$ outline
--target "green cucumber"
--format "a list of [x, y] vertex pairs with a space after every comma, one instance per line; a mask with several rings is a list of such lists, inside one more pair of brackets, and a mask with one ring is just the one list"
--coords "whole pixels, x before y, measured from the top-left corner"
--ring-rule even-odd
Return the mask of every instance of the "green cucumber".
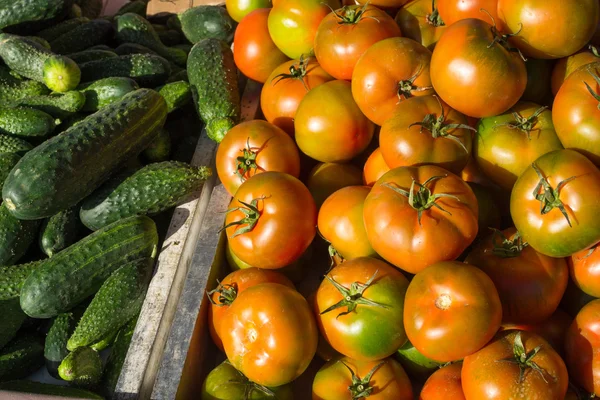
[[92, 50], [88, 49], [88, 50], [81, 51], [76, 53], [72, 53], [67, 56], [78, 64], [82, 64], [82, 63], [104, 59], [113, 58], [117, 57], [117, 54], [115, 52], [108, 50]]
[[126, 356], [128, 352], [135, 328], [137, 323], [138, 317], [135, 317], [126, 324], [118, 333], [106, 363], [102, 384], [104, 391], [110, 399], [113, 396]]
[[150, 23], [142, 17], [133, 13], [127, 13], [117, 17], [117, 31], [116, 38], [122, 43], [136, 43], [149, 48], [166, 59], [171, 61], [180, 66], [186, 66], [187, 54], [179, 49], [170, 48], [164, 45]]
[[0, 153], [0, 187], [6, 178], [19, 160], [20, 160], [21, 156], [15, 153]]
[[102, 339], [91, 345], [89, 346], [93, 349], [97, 351], [101, 351], [104, 350], [109, 347], [114, 343], [117, 334], [120, 331], [116, 330], [110, 333]]
[[86, 298], [94, 294], [114, 271], [128, 261], [144, 257], [155, 257], [158, 236], [154, 222], [148, 217], [141, 216], [120, 220], [90, 235], [47, 260], [27, 278], [21, 290], [20, 300], [23, 311], [30, 316], [36, 318], [49, 318], [68, 311]]
[[56, 92], [67, 92], [75, 89], [81, 80], [81, 72], [77, 64], [69, 58], [64, 56], [53, 56], [45, 60], [43, 67], [43, 81], [48, 88]]
[[156, 55], [157, 53], [150, 49], [144, 46], [134, 43], [123, 43], [116, 47], [115, 51], [118, 55], [141, 54], [152, 54]]
[[131, 78], [119, 77], [101, 79], [90, 84], [82, 84], [79, 89], [85, 94], [86, 101], [82, 111], [94, 112], [114, 102], [119, 100], [125, 95], [138, 89], [139, 89], [139, 85]]
[[68, 355], [61, 363], [58, 369], [59, 374], [62, 379], [78, 386], [92, 386], [100, 381], [102, 374], [102, 361], [98, 352], [88, 347], [80, 347]]
[[23, 285], [25, 281], [33, 271], [41, 267], [42, 263], [40, 260], [33, 262], [11, 266], [6, 266], [0, 267], [0, 301], [4, 301], [18, 299]]
[[77, 4], [80, 6], [82, 15], [91, 19], [94, 19], [99, 17], [103, 8], [104, 3], [103, 0], [77, 0]]
[[36, 394], [52, 396], [57, 396], [63, 398], [90, 399], [95, 400], [104, 400], [104, 397], [90, 391], [78, 388], [57, 385], [25, 380], [15, 380], [1, 383], [0, 384], [0, 390], [15, 392], [21, 392], [31, 394]]
[[39, 221], [30, 221], [20, 220], [16, 218], [9, 212], [4, 203], [0, 207], [0, 265], [14, 265], [27, 251], [37, 234], [39, 226]]
[[68, 8], [72, 5], [72, 0], [0, 0], [0, 29], [24, 23], [38, 23], [44, 21], [52, 21], [62, 16]]
[[82, 93], [78, 91], [71, 91], [64, 93], [53, 93], [49, 95], [43, 95], [31, 97], [27, 97], [15, 102], [14, 106], [21, 107], [26, 107], [38, 110], [59, 119], [64, 120], [81, 110], [86, 102], [86, 96]]
[[51, 257], [60, 251], [68, 247], [78, 240], [81, 224], [79, 220], [79, 208], [76, 206], [60, 212], [45, 220], [40, 230], [40, 247], [45, 254]]
[[[182, 36], [180, 32], [176, 30], [169, 29], [169, 30], [157, 32], [158, 37], [163, 44], [168, 47], [179, 50], [180, 49], [174, 46], [181, 44], [182, 42]], [[189, 52], [185, 52], [186, 56]]]
[[168, 79], [166, 83], [172, 83], [176, 82], [181, 81], [189, 82], [187, 70], [185, 70], [185, 69], [181, 71], [171, 75]]
[[39, 32], [35, 35], [42, 38], [49, 42], [56, 39], [62, 35], [74, 29], [79, 26], [89, 22], [89, 19], [85, 17], [80, 17], [66, 20]]
[[23, 378], [29, 375], [44, 365], [44, 359], [43, 354], [44, 348], [41, 338], [33, 334], [23, 334], [7, 344], [0, 352], [0, 382]]
[[59, 379], [58, 368], [63, 360], [68, 356], [69, 352], [66, 346], [68, 340], [77, 325], [77, 316], [72, 312], [68, 312], [56, 316], [52, 321], [48, 332], [46, 336], [44, 348], [44, 355], [46, 367], [48, 371], [54, 378]]
[[186, 43], [182, 44], [179, 44], [172, 47], [174, 47], [182, 50], [186, 52], [186, 54], [190, 54], [189, 53], [193, 47], [194, 46]]
[[42, 111], [35, 109], [23, 107], [15, 108], [0, 108], [0, 133], [23, 138], [43, 138], [49, 136], [54, 130], [56, 126], [55, 119], [50, 115]]
[[182, 32], [182, 25], [178, 15], [177, 14], [173, 14], [167, 19], [166, 24], [165, 24], [168, 29], [175, 30], [181, 32]]
[[0, 322], [0, 349], [1, 349], [14, 338], [28, 316], [21, 310], [18, 297], [13, 299], [0, 301], [0, 307], [2, 311], [2, 319]]
[[204, 181], [211, 175], [211, 169], [207, 167], [197, 167], [181, 162], [170, 161], [147, 165], [127, 178], [113, 190], [109, 192], [101, 188], [83, 201], [80, 213], [80, 218], [84, 225], [93, 230], [99, 229], [120, 219], [135, 215], [154, 215], [173, 207], [200, 190]]
[[61, 133], [65, 131], [86, 119], [89, 115], [88, 114], [80, 113], [76, 113], [63, 120], [62, 121], [62, 122], [57, 129], [56, 133]]
[[239, 122], [240, 112], [240, 97], [238, 86], [237, 70], [234, 61], [232, 52], [225, 42], [217, 39], [205, 39], [194, 45], [189, 55], [187, 66], [187, 70], [198, 114], [205, 123], [208, 136], [219, 144], [227, 132]]
[[145, 159], [149, 162], [160, 162], [168, 160], [171, 153], [171, 138], [170, 134], [166, 129], [162, 129], [157, 137], [142, 153]]
[[84, 24], [78, 26], [50, 42], [51, 49], [58, 54], [65, 54], [74, 53], [85, 50], [93, 46], [106, 43], [112, 38], [114, 31], [113, 25], [108, 21], [100, 19], [96, 19]]
[[141, 153], [154, 139], [165, 122], [167, 111], [166, 101], [156, 92], [148, 89], [140, 89], [125, 95], [122, 99], [107, 106], [59, 135], [48, 140], [29, 152], [20, 160], [6, 180], [3, 189], [4, 204], [15, 217], [23, 219], [37, 219], [46, 218], [75, 205], [90, 194], [113, 174], [124, 161]]
[[152, 274], [154, 262], [152, 257], [136, 260], [124, 265], [114, 272], [103, 284], [82, 316], [73, 334], [68, 340], [67, 348], [72, 351], [80, 347], [89, 346], [101, 340], [122, 327], [140, 312]]
[[49, 50], [51, 49], [51, 47], [48, 41], [40, 37], [36, 36], [28, 36], [23, 38], [34, 42]]
[[146, 2], [140, 0], [136, 0], [125, 4], [117, 11], [116, 16], [122, 15], [128, 13], [134, 13], [139, 15], [145, 18], [147, 11], [147, 6]]
[[131, 54], [113, 58], [93, 61], [81, 64], [82, 82], [89, 82], [110, 77], [128, 77], [135, 80], [141, 87], [155, 87], [165, 83], [171, 72], [169, 62], [160, 56], [151, 54]]
[[191, 43], [195, 44], [204, 39], [212, 38], [222, 40], [228, 43], [232, 43], [236, 24], [234, 20], [229, 15], [224, 7], [211, 5], [205, 5], [191, 8], [179, 15], [182, 30], [185, 36]]
[[17, 154], [22, 155], [33, 149], [33, 146], [29, 143], [22, 139], [2, 134], [0, 134], [0, 153], [13, 153]]
[[165, 85], [157, 89], [160, 94], [164, 97], [167, 103], [169, 113], [188, 104], [192, 99], [192, 95], [191, 88], [188, 82], [181, 80], [183, 81], [179, 81], [165, 84]]
[[0, 106], [8, 106], [12, 104], [16, 101], [25, 97], [41, 95], [46, 95], [51, 91], [42, 83], [17, 77], [7, 67], [0, 66]]

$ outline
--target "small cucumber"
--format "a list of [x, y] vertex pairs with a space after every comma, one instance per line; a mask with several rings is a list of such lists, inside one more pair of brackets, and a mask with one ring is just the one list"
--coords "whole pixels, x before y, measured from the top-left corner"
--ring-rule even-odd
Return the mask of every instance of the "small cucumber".
[[9, 382], [0, 383], [0, 390], [15, 392], [53, 396], [57, 396], [61, 398], [91, 399], [94, 400], [104, 400], [104, 397], [90, 391], [82, 389], [70, 387], [25, 380], [14, 380]]
[[0, 207], [0, 264], [5, 266], [15, 264], [27, 251], [37, 234], [39, 226], [39, 221], [30, 221], [20, 220], [11, 215], [4, 203]]
[[29, 143], [22, 139], [2, 134], [0, 134], [0, 153], [13, 153], [17, 154], [22, 155], [33, 149], [33, 146]]
[[127, 354], [129, 349], [132, 337], [137, 323], [138, 317], [136, 317], [129, 321], [118, 333], [106, 363], [102, 384], [104, 391], [110, 399], [112, 398]]
[[82, 111], [94, 112], [114, 102], [119, 100], [125, 95], [138, 89], [139, 89], [139, 85], [132, 79], [123, 77], [114, 77], [101, 79], [90, 84], [82, 84], [79, 89], [85, 94], [86, 101]]
[[192, 95], [191, 88], [188, 82], [181, 80], [183, 81], [179, 81], [165, 84], [165, 85], [157, 89], [160, 94], [164, 97], [167, 104], [169, 113], [175, 110], [184, 106], [192, 101]]
[[7, 344], [0, 352], [0, 382], [23, 378], [31, 374], [44, 365], [43, 350], [44, 352], [43, 341], [36, 335], [27, 333], [17, 337], [17, 338]]
[[20, 160], [21, 156], [15, 153], [0, 153], [0, 189], [4, 182], [4, 181], [18, 161]]
[[56, 126], [54, 117], [42, 111], [36, 109], [21, 107], [15, 108], [0, 108], [0, 133], [23, 138], [43, 138], [49, 136], [54, 130]]
[[62, 35], [74, 29], [79, 26], [89, 22], [89, 19], [85, 17], [80, 17], [66, 20], [55, 25], [49, 28], [42, 30], [35, 35], [44, 39], [49, 42], [53, 41]]
[[142, 153], [145, 159], [149, 162], [153, 163], [160, 162], [168, 160], [171, 153], [171, 138], [170, 134], [166, 129], [162, 129], [158, 136], [156, 138]]
[[26, 107], [38, 110], [50, 115], [55, 118], [63, 120], [68, 118], [82, 109], [86, 101], [86, 97], [83, 93], [76, 91], [70, 91], [65, 93], [53, 93], [49, 95], [43, 95], [24, 98], [14, 103], [14, 106], [21, 107]]
[[52, 321], [48, 332], [46, 336], [44, 350], [44, 355], [46, 367], [48, 371], [54, 378], [59, 379], [58, 369], [62, 361], [68, 356], [69, 352], [66, 346], [68, 340], [77, 325], [77, 318], [72, 311], [56, 316]]
[[235, 21], [231, 18], [224, 7], [211, 5], [203, 5], [190, 8], [183, 13], [179, 15], [182, 30], [185, 36], [191, 43], [195, 44], [204, 39], [212, 38], [221, 40], [231, 44], [233, 37], [236, 25]]
[[150, 49], [146, 47], [139, 44], [133, 43], [122, 43], [114, 50], [118, 55], [141, 54], [152, 54], [156, 55], [157, 53]]
[[98, 352], [88, 347], [81, 347], [70, 353], [66, 357], [61, 363], [58, 369], [59, 374], [62, 379], [73, 384], [86, 387], [95, 385], [100, 381], [102, 374], [102, 361]]
[[0, 65], [0, 106], [9, 106], [20, 99], [31, 96], [46, 95], [51, 91], [42, 83], [18, 77], [7, 68]]
[[80, 52], [68, 54], [69, 59], [70, 58], [78, 64], [81, 64], [87, 62], [104, 59], [117, 57], [117, 54], [115, 52], [108, 50], [92, 50], [88, 49]]
[[84, 24], [78, 26], [74, 29], [64, 34], [50, 42], [51, 50], [58, 54], [65, 54], [74, 53], [85, 50], [95, 45], [104, 44], [110, 40], [114, 33], [113, 25], [108, 21], [100, 19], [96, 19]]
[[81, 225], [79, 218], [79, 207], [74, 207], [60, 212], [46, 220], [44, 222], [40, 231], [40, 246], [43, 252], [50, 257], [73, 244], [78, 238]]
[[133, 79], [142, 87], [155, 87], [164, 84], [171, 72], [169, 62], [160, 56], [151, 54], [131, 54], [113, 58], [93, 61], [81, 64], [82, 82], [89, 82], [111, 77], [127, 77]]

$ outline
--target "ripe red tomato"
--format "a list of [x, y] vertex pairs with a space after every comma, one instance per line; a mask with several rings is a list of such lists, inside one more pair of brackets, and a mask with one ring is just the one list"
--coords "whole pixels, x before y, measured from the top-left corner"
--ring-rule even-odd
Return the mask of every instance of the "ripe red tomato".
[[502, 315], [502, 309], [498, 293], [492, 281], [486, 274], [476, 267], [456, 261], [434, 263], [417, 274], [410, 283], [406, 293], [404, 311], [404, 326], [409, 340], [423, 355], [439, 362], [446, 362], [459, 360], [481, 349], [494, 335], [500, 326]]
[[439, 369], [428, 378], [423, 387], [420, 394], [419, 400], [445, 400], [449, 399], [456, 400], [466, 400], [461, 385], [461, 380], [462, 362], [450, 364]]
[[584, 156], [573, 150], [558, 150], [546, 154], [535, 161], [518, 179], [511, 194], [511, 215], [515, 225], [525, 241], [537, 251], [551, 257], [566, 257], [592, 246], [600, 241], [600, 226], [597, 222], [597, 218], [600, 213], [600, 203], [596, 200], [600, 193], [600, 170]]
[[395, 37], [383, 40], [370, 47], [357, 62], [352, 78], [352, 94], [361, 111], [372, 121], [378, 125], [382, 125], [391, 116], [402, 100], [415, 96], [424, 96], [433, 93], [429, 72], [429, 65], [431, 57], [431, 52], [411, 39]]
[[600, 14], [600, 6], [598, 0], [581, 0], [575, 1], [553, 0], [498, 0], [499, 27], [503, 32], [515, 35], [510, 38], [510, 43], [517, 47], [527, 56], [542, 59], [549, 59], [565, 57], [575, 53], [583, 47], [592, 37], [595, 31]]
[[225, 0], [226, 9], [228, 14], [230, 15], [232, 19], [239, 23], [246, 15], [258, 9], [271, 8], [272, 6], [272, 0]]
[[307, 186], [314, 199], [318, 209], [320, 208], [327, 198], [335, 192], [345, 187], [362, 185], [361, 170], [352, 164], [332, 163], [318, 163], [311, 171], [307, 179]]
[[570, 275], [573, 281], [581, 290], [590, 295], [597, 298], [600, 298], [600, 245], [596, 245], [590, 249], [583, 250], [573, 255], [567, 259], [569, 265]]
[[493, 27], [480, 19], [464, 19], [448, 27], [434, 49], [430, 67], [431, 78], [434, 89], [447, 104], [454, 109], [469, 116], [481, 118], [501, 114], [514, 105], [523, 94], [526, 87], [527, 77], [525, 65], [518, 53], [509, 51], [502, 43], [506, 42]]
[[376, 181], [387, 172], [391, 169], [389, 167], [383, 158], [380, 147], [371, 153], [366, 162], [363, 169], [363, 183], [368, 186], [373, 186]]
[[583, 307], [569, 328], [565, 342], [566, 360], [571, 378], [588, 392], [600, 396], [600, 331], [598, 325], [598, 321], [600, 321], [600, 300], [594, 300]]
[[413, 0], [400, 9], [396, 15], [395, 20], [399, 26], [404, 36], [413, 40], [432, 51], [448, 24], [442, 19], [438, 11], [439, 3], [434, 0]]
[[436, 262], [456, 259], [472, 242], [477, 234], [478, 226], [477, 218], [478, 212], [477, 200], [468, 185], [458, 177], [438, 166], [427, 165], [419, 167], [403, 167], [392, 169], [378, 180], [369, 194], [365, 202], [363, 215], [368, 238], [376, 252], [389, 262], [410, 273], [416, 273]]
[[365, 361], [377, 361], [392, 355], [406, 340], [403, 323], [403, 304], [408, 281], [401, 272], [384, 262], [375, 258], [363, 257], [347, 261], [335, 267], [328, 273], [317, 291], [314, 308], [319, 328], [324, 337], [337, 352], [354, 359]]
[[423, 96], [408, 99], [400, 103], [381, 128], [379, 139], [380, 148], [385, 162], [391, 168], [429, 164], [437, 165], [455, 174], [460, 174], [470, 158], [472, 143], [471, 127], [467, 123], [466, 117], [444, 104], [437, 96]]
[[294, 120], [299, 104], [306, 94], [312, 89], [328, 81], [333, 80], [333, 78], [321, 68], [314, 57], [312, 58], [288, 61], [275, 68], [264, 84], [261, 93], [261, 108], [266, 120], [280, 127], [290, 135], [294, 137]]
[[498, 0], [443, 0], [438, 2], [439, 14], [447, 25], [451, 25], [460, 20], [471, 18], [479, 19], [493, 25], [494, 21], [498, 21], [497, 10], [497, 6]]
[[300, 158], [298, 150], [292, 138], [276, 126], [261, 120], [253, 120], [238, 124], [227, 133], [218, 148], [216, 156], [216, 167], [219, 178], [228, 192], [233, 196], [241, 184], [256, 174], [268, 171], [275, 171], [284, 172], [298, 178], [300, 172]]
[[568, 376], [565, 364], [561, 358], [543, 338], [531, 332], [514, 330], [506, 332], [501, 332], [496, 339], [477, 352], [465, 358], [461, 375], [463, 389], [466, 399], [488, 400], [497, 399], [529, 399], [564, 400], [568, 385]]
[[240, 294], [224, 316], [221, 324], [220, 331], [226, 355], [233, 366], [254, 382], [269, 387], [276, 387], [290, 382], [302, 374], [310, 363], [316, 352], [318, 336], [318, 331], [308, 303], [296, 290], [277, 283], [261, 283], [248, 288]]
[[363, 115], [352, 97], [351, 86], [349, 82], [336, 80], [321, 85], [311, 90], [304, 98], [298, 108], [294, 122], [296, 142], [301, 151], [313, 159], [323, 162], [340, 162], [349, 161], [364, 150], [369, 144], [374, 134], [374, 124]]
[[570, 56], [558, 60], [555, 65], [552, 71], [551, 82], [552, 94], [556, 95], [564, 82], [569, 76], [581, 66], [600, 61], [600, 53], [598, 56], [597, 50], [593, 49], [596, 53], [589, 49], [585, 48], [580, 51]]
[[[340, 400], [366, 398], [370, 400], [413, 400], [413, 395], [411, 382], [400, 364], [396, 361], [390, 358], [380, 361], [360, 361], [351, 359], [347, 357], [339, 357], [329, 361], [318, 371], [313, 382], [312, 395], [312, 400]], [[360, 395], [367, 393], [366, 397]]]
[[242, 184], [234, 196], [227, 212], [226, 223], [226, 233], [233, 252], [243, 261], [258, 268], [273, 269], [281, 268], [292, 263], [302, 255], [311, 243], [316, 233], [317, 215], [316, 207], [309, 191], [299, 180], [285, 173], [268, 171], [254, 176]]
[[333, 11], [322, 20], [315, 36], [314, 49], [315, 55], [320, 64], [326, 71], [337, 79], [344, 80], [350, 80], [355, 66], [358, 60], [373, 44], [388, 38], [401, 36], [400, 29], [392, 17], [383, 11], [371, 5], [352, 5]]
[[268, 32], [267, 23], [270, 8], [262, 8], [254, 11], [245, 16], [238, 25], [235, 32], [233, 51], [235, 63], [239, 70], [246, 76], [261, 83], [265, 83], [272, 71], [288, 59], [274, 44]]

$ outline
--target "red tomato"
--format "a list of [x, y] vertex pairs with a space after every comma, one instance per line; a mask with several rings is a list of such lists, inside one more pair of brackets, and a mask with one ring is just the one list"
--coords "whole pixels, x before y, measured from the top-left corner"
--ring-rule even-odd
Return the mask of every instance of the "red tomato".
[[260, 102], [262, 111], [266, 120], [280, 127], [290, 135], [294, 137], [294, 120], [299, 104], [306, 94], [312, 89], [328, 81], [334, 79], [320, 67], [315, 58], [307, 58], [309, 59], [294, 60], [283, 63], [275, 69], [267, 79], [262, 89]]
[[460, 20], [471, 18], [479, 19], [493, 25], [494, 21], [498, 21], [497, 10], [497, 6], [498, 0], [442, 0], [438, 2], [439, 14], [447, 25], [451, 25]]
[[408, 337], [412, 344], [425, 356], [439, 362], [446, 362], [459, 360], [481, 349], [494, 335], [500, 326], [502, 315], [500, 299], [492, 281], [486, 274], [476, 267], [456, 261], [435, 263], [416, 274], [410, 283], [406, 293], [404, 311], [404, 326]]
[[272, 71], [288, 59], [274, 44], [268, 32], [267, 21], [270, 10], [270, 8], [266, 8], [256, 10], [245, 16], [238, 25], [235, 31], [233, 50], [235, 64], [244, 75], [261, 83], [265, 83]]
[[239, 187], [228, 209], [226, 219], [226, 232], [233, 252], [243, 261], [258, 268], [273, 269], [281, 268], [292, 263], [302, 255], [311, 243], [316, 233], [317, 215], [316, 207], [309, 191], [299, 180], [285, 173], [268, 171], [254, 176]]
[[518, 53], [512, 52], [503, 45], [505, 41], [493, 27], [480, 19], [464, 19], [448, 27], [438, 42], [433, 53], [430, 68], [431, 78], [434, 89], [449, 106], [464, 114], [478, 118], [496, 115], [504, 112], [514, 105], [524, 93], [527, 81], [527, 74], [525, 65]]
[[555, 65], [552, 71], [551, 82], [552, 94], [556, 95], [564, 82], [569, 76], [581, 66], [600, 61], [600, 55], [597, 49], [590, 50], [586, 48], [570, 56], [558, 60]]
[[352, 97], [350, 82], [335, 80], [316, 87], [307, 94], [299, 105], [294, 123], [296, 141], [301, 151], [313, 159], [323, 162], [340, 162], [349, 161], [364, 150], [369, 144], [373, 136], [374, 130], [374, 124], [363, 115]]
[[428, 378], [423, 387], [420, 394], [419, 400], [446, 400], [450, 399], [455, 400], [466, 400], [461, 385], [461, 380], [462, 362], [451, 364], [439, 369]]
[[364, 166], [363, 173], [363, 183], [368, 186], [373, 186], [378, 179], [390, 170], [383, 157], [379, 147], [374, 151], [373, 151], [367, 160]]
[[429, 65], [431, 57], [431, 52], [411, 39], [405, 38], [389, 38], [381, 41], [370, 47], [358, 61], [352, 76], [352, 94], [361, 111], [372, 121], [376, 124], [381, 125], [391, 116], [402, 100], [415, 96], [424, 96], [433, 93], [429, 72]]
[[396, 15], [395, 19], [399, 26], [404, 36], [413, 40], [432, 51], [445, 30], [447, 25], [440, 16], [436, 0], [413, 0], [400, 9]]
[[356, 0], [356, 3], [361, 4], [369, 4], [384, 9], [389, 9], [398, 8], [409, 2], [411, 0], [372, 0], [374, 1], [366, 0]]
[[574, 283], [584, 292], [594, 297], [599, 298], [600, 296], [600, 245], [596, 245], [590, 249], [583, 250], [573, 255], [567, 259], [568, 261], [570, 271], [570, 275]]
[[231, 18], [237, 22], [239, 22], [248, 14], [258, 9], [269, 8], [273, 5], [271, 0], [225, 0], [226, 9]]
[[219, 178], [230, 195], [234, 195], [241, 184], [256, 174], [268, 171], [275, 171], [284, 172], [298, 178], [300, 172], [300, 158], [298, 150], [292, 138], [276, 126], [261, 120], [253, 120], [238, 124], [227, 133], [218, 148], [216, 156], [216, 167]]
[[306, 182], [307, 186], [313, 197], [318, 209], [322, 205], [329, 196], [340, 189], [350, 186], [357, 186], [362, 184], [361, 171], [355, 166], [351, 164], [331, 163], [318, 163], [311, 171]]

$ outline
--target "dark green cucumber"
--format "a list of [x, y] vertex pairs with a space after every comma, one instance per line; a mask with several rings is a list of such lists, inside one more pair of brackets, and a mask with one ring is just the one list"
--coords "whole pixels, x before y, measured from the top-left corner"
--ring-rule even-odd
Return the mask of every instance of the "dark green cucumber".
[[190, 86], [188, 82], [182, 80], [180, 81], [169, 83], [159, 88], [158, 87], [158, 92], [164, 97], [167, 103], [169, 113], [188, 104], [192, 99], [192, 94]]
[[182, 27], [181, 22], [179, 18], [179, 15], [175, 14], [173, 14], [167, 19], [166, 24], [165, 24], [168, 29], [175, 30], [181, 32], [182, 32]]
[[106, 349], [111, 346], [114, 342], [118, 333], [118, 330], [116, 330], [110, 333], [102, 339], [91, 345], [89, 347], [97, 351], [101, 351]]
[[148, 165], [137, 171], [126, 179], [117, 187], [109, 193], [101, 189], [84, 200], [80, 213], [81, 220], [89, 229], [96, 230], [121, 219], [134, 215], [154, 215], [171, 208], [200, 190], [204, 181], [212, 174], [209, 167], [197, 167], [181, 162], [163, 162]]
[[11, 266], [0, 267], [0, 301], [18, 299], [20, 294], [21, 289], [25, 281], [34, 270], [40, 268], [42, 264], [41, 260], [29, 263]]
[[164, 45], [150, 23], [142, 17], [133, 13], [127, 13], [117, 17], [117, 31], [116, 38], [122, 43], [136, 43], [149, 48], [166, 59], [171, 61], [180, 66], [186, 66], [187, 54], [179, 49], [170, 48]]
[[67, 118], [63, 120], [62, 121], [60, 125], [58, 126], [56, 131], [57, 133], [61, 133], [65, 131], [86, 119], [89, 115], [90, 114], [86, 114], [79, 112], [81, 113], [76, 113]]
[[150, 218], [141, 216], [120, 220], [90, 235], [47, 260], [27, 278], [21, 290], [21, 308], [30, 316], [36, 318], [49, 318], [68, 311], [86, 298], [94, 294], [114, 271], [128, 261], [144, 257], [151, 257], [155, 256], [158, 237], [155, 224]]
[[40, 247], [44, 253], [51, 257], [60, 251], [68, 247], [77, 241], [81, 226], [79, 219], [79, 209], [77, 206], [60, 212], [45, 220], [40, 230]]
[[144, 46], [134, 43], [123, 43], [116, 47], [115, 51], [118, 55], [141, 54], [152, 54], [156, 55], [157, 53], [150, 49]]
[[15, 380], [1, 383], [0, 384], [0, 390], [15, 392], [21, 392], [31, 394], [36, 394], [52, 396], [57, 396], [63, 398], [90, 399], [95, 400], [104, 400], [104, 397], [90, 391], [78, 388], [57, 385], [25, 380]]
[[172, 47], [174, 47], [182, 50], [186, 52], [186, 54], [190, 54], [189, 53], [193, 47], [194, 46], [186, 43], [182, 44], [179, 44]]
[[68, 54], [69, 59], [70, 58], [78, 64], [81, 64], [87, 62], [117, 57], [117, 54], [115, 52], [107, 50], [88, 50], [90, 49], [75, 53]]
[[113, 25], [108, 21], [100, 19], [96, 19], [84, 24], [77, 26], [49, 43], [53, 51], [58, 54], [65, 54], [74, 53], [85, 50], [93, 46], [106, 43], [112, 38], [114, 31]]
[[98, 352], [88, 347], [79, 347], [68, 355], [59, 366], [58, 371], [61, 378], [78, 386], [91, 386], [96, 384], [100, 381], [102, 374], [102, 361]]
[[72, 4], [72, 0], [0, 0], [0, 29], [24, 23], [32, 23], [44, 21], [51, 21], [63, 15], [68, 7]]
[[[182, 41], [182, 36], [180, 32], [175, 30], [169, 29], [169, 30], [157, 32], [158, 37], [163, 44], [168, 47], [179, 50], [179, 48], [173, 46], [179, 45]], [[186, 56], [189, 52], [185, 52]]]
[[238, 88], [238, 78], [232, 52], [226, 43], [217, 39], [205, 39], [195, 44], [189, 55], [187, 66], [189, 81], [192, 87], [192, 91], [198, 114], [205, 123], [208, 136], [219, 144], [227, 132], [239, 122], [240, 112], [240, 96]]
[[21, 309], [18, 298], [0, 301], [0, 308], [2, 311], [2, 319], [0, 322], [0, 349], [1, 349], [16, 336], [24, 321], [26, 320], [27, 316]]
[[2, 134], [0, 134], [0, 153], [13, 153], [17, 154], [22, 155], [33, 149], [33, 146], [25, 140], [18, 138]]
[[133, 261], [124, 265], [114, 272], [103, 284], [82, 316], [73, 334], [68, 340], [67, 348], [72, 351], [80, 347], [89, 346], [101, 340], [122, 327], [140, 312], [152, 274], [154, 262], [153, 258], [146, 258]]
[[54, 130], [56, 126], [54, 117], [42, 111], [35, 109], [23, 107], [15, 108], [0, 108], [0, 133], [23, 138], [43, 138], [49, 136]]
[[0, 207], [0, 265], [14, 265], [27, 251], [37, 234], [39, 226], [39, 221], [30, 221], [20, 220], [16, 218], [9, 212], [4, 203]]
[[145, 18], [147, 11], [147, 6], [146, 2], [140, 0], [136, 0], [125, 4], [117, 11], [116, 16], [122, 15], [128, 13], [134, 13], [139, 15]]
[[73, 312], [68, 312], [56, 316], [52, 321], [48, 332], [46, 336], [44, 348], [44, 355], [46, 368], [50, 374], [57, 379], [61, 379], [58, 373], [58, 368], [63, 360], [68, 356], [69, 352], [66, 346], [69, 338], [72, 334], [77, 324], [77, 316], [75, 316]]
[[167, 84], [176, 82], [181, 81], [189, 82], [187, 71], [185, 69], [181, 71], [171, 75], [167, 80]]
[[98, 18], [100, 16], [103, 6], [103, 0], [77, 0], [76, 3], [80, 6], [81, 10], [82, 16], [92, 19]]
[[31, 97], [27, 97], [15, 102], [14, 106], [32, 108], [40, 111], [62, 120], [66, 119], [82, 109], [86, 101], [86, 96], [82, 93], [78, 91], [70, 91], [65, 93], [53, 93], [49, 95], [43, 95]]
[[42, 30], [35, 35], [44, 39], [49, 42], [56, 39], [62, 35], [68, 32], [85, 23], [89, 22], [89, 19], [85, 17], [80, 17], [66, 20], [55, 25], [49, 28]]
[[139, 89], [139, 85], [131, 78], [119, 77], [114, 77], [110, 78], [105, 78], [94, 82], [90, 84], [82, 84], [79, 89], [83, 92], [86, 97], [86, 101], [83, 110], [90, 112], [94, 112], [120, 99], [125, 95], [138, 89]]
[[124, 161], [142, 152], [154, 139], [165, 122], [167, 111], [166, 101], [157, 92], [147, 89], [140, 89], [125, 95], [122, 99], [103, 108], [61, 134], [48, 140], [26, 154], [18, 163], [6, 180], [3, 189], [4, 204], [15, 217], [23, 219], [37, 219], [46, 218], [75, 205], [90, 194], [114, 173]]
[[42, 38], [35, 36], [28, 36], [23, 38], [34, 42], [49, 50], [51, 49], [50, 45], [48, 41]]
[[132, 337], [137, 323], [138, 317], [135, 317], [124, 326], [118, 333], [106, 363], [102, 384], [103, 390], [109, 398], [112, 398], [127, 354], [129, 349]]
[[32, 96], [45, 95], [51, 91], [42, 83], [18, 77], [7, 68], [3, 66], [0, 66], [0, 106], [8, 106], [23, 98]]
[[44, 365], [43, 350], [44, 352], [43, 342], [39, 336], [27, 333], [17, 337], [17, 338], [7, 344], [0, 352], [0, 382], [23, 378], [29, 375]]
[[108, 59], [92, 61], [80, 65], [82, 76], [82, 82], [89, 82], [110, 77], [127, 77], [135, 80], [141, 87], [155, 87], [164, 84], [171, 72], [169, 62], [160, 56], [151, 54], [130, 54]]
[[21, 156], [15, 153], [0, 153], [0, 186], [2, 186], [6, 178], [15, 165], [20, 160]]
[[194, 44], [204, 39], [212, 38], [222, 40], [228, 43], [232, 43], [236, 24], [226, 11], [225, 7], [208, 5], [209, 6], [199, 6], [191, 8], [179, 15], [182, 30], [185, 36], [190, 42]]
[[157, 137], [142, 153], [146, 161], [153, 163], [160, 162], [168, 160], [171, 153], [171, 138], [170, 134], [166, 129], [162, 129], [160, 133]]

